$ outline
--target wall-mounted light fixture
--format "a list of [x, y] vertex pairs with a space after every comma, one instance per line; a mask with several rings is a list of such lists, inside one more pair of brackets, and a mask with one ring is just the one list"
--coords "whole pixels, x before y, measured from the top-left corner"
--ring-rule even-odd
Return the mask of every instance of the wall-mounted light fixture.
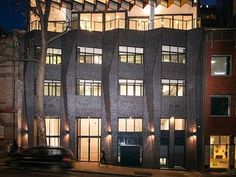
[[65, 130], [65, 135], [69, 135], [69, 130]]
[[108, 130], [107, 133], [108, 135], [112, 135], [112, 134], [111, 130]]

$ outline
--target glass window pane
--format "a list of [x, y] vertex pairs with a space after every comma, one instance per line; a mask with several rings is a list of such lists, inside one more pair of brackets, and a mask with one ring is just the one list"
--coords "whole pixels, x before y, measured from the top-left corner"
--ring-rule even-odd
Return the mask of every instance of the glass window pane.
[[89, 148], [89, 138], [80, 138], [81, 142], [80, 155], [80, 160], [83, 161], [88, 161], [88, 157], [89, 151], [88, 152]]
[[80, 135], [83, 136], [89, 136], [89, 119], [80, 119], [81, 122], [80, 123], [81, 127], [80, 125]]
[[231, 73], [231, 60], [230, 56], [212, 56], [211, 61], [211, 75], [215, 76], [219, 76], [230, 75]]
[[127, 87], [128, 91], [128, 94], [126, 95], [130, 96], [134, 96], [134, 86], [132, 85], [128, 85], [128, 89]]
[[99, 131], [98, 133], [99, 128], [98, 119], [91, 119], [90, 117], [90, 136], [99, 136]]
[[177, 90], [176, 85], [171, 85], [170, 88], [170, 95], [172, 96], [176, 96], [176, 92]]
[[128, 119], [127, 120], [127, 132], [134, 132], [134, 119], [130, 118]]
[[219, 144], [220, 143], [219, 138], [219, 136], [210, 136], [210, 144]]
[[135, 132], [142, 132], [142, 119], [135, 119]]
[[175, 119], [175, 130], [185, 130], [185, 119]]
[[211, 115], [220, 116], [229, 116], [230, 114], [230, 110], [229, 97], [227, 96], [212, 96], [211, 99]]
[[161, 125], [160, 129], [163, 130], [169, 130], [169, 119], [161, 119]]
[[126, 130], [126, 119], [119, 118], [118, 121], [119, 119], [118, 125], [119, 127], [118, 128], [119, 132], [125, 132]]
[[220, 144], [229, 144], [229, 136], [220, 136]]
[[163, 85], [162, 88], [162, 95], [166, 95], [164, 96], [169, 95], [169, 85]]
[[90, 138], [90, 161], [99, 161], [100, 145], [99, 147], [100, 141], [99, 141], [100, 139], [98, 138]]

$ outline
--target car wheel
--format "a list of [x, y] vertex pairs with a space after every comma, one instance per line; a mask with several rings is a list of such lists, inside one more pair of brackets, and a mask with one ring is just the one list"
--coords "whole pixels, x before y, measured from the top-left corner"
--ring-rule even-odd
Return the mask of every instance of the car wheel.
[[50, 165], [50, 170], [53, 171], [57, 172], [60, 171], [60, 166], [58, 165], [52, 164], [54, 165]]

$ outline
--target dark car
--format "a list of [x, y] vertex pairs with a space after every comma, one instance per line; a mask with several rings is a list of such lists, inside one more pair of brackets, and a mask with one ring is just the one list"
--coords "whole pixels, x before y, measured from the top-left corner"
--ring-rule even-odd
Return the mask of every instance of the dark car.
[[52, 170], [56, 170], [69, 168], [73, 168], [74, 164], [74, 156], [72, 152], [68, 149], [64, 147], [53, 147], [41, 146], [39, 147], [35, 147], [27, 149], [21, 153], [17, 153], [12, 155], [6, 160], [6, 164], [11, 167], [16, 168], [47, 168]]

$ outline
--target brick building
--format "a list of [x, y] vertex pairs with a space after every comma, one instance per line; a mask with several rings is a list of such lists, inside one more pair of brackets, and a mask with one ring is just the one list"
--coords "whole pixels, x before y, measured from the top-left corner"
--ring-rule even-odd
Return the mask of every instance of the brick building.
[[235, 29], [214, 29], [206, 31], [205, 66], [205, 93], [204, 116], [205, 128], [204, 126], [205, 134], [205, 165], [211, 168], [235, 168], [235, 158], [236, 160], [235, 151], [235, 145], [236, 141], [235, 137], [236, 133], [235, 108], [235, 99], [236, 87], [235, 83], [236, 76], [235, 63], [236, 57], [235, 34]]

